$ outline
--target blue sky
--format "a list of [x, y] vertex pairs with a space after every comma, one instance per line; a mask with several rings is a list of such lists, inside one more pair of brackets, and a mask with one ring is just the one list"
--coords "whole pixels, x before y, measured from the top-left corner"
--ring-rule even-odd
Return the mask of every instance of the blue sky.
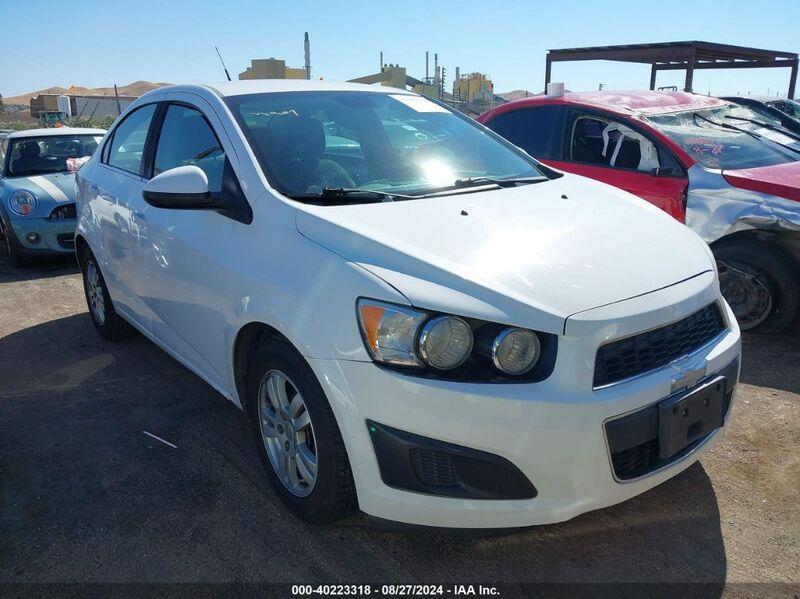
[[[675, 0], [652, 2], [565, 0], [551, 2], [443, 0], [424, 2], [313, 1], [189, 0], [83, 0], [71, 2], [45, 2], [34, 0], [0, 0], [3, 48], [0, 52], [0, 92], [6, 97], [55, 85], [105, 86], [143, 80], [180, 83], [219, 81], [223, 76], [213, 45], [219, 45], [233, 77], [247, 66], [251, 58], [284, 57], [290, 66], [303, 66], [303, 31], [311, 35], [313, 76], [337, 81], [376, 72], [382, 49], [385, 62], [400, 63], [414, 76], [424, 76], [424, 51], [438, 52], [440, 63], [447, 68], [449, 82], [457, 65], [464, 72], [476, 70], [490, 74], [499, 92], [522, 88], [538, 91], [543, 85], [545, 51], [549, 48], [697, 39], [795, 52], [800, 51], [800, 0], [733, 0], [713, 2]], [[574, 90], [596, 89], [601, 82], [609, 89], [647, 88], [650, 67], [606, 62], [555, 64], [553, 77]], [[695, 91], [712, 94], [786, 92], [789, 69], [702, 71], [695, 75]], [[658, 85], [682, 84], [682, 72], [660, 73]]]

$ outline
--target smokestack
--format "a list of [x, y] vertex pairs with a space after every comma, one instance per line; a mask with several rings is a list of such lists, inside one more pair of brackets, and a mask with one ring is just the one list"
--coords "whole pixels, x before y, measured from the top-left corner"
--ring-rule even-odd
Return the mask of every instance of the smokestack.
[[425, 76], [426, 84], [429, 78], [429, 51], [425, 51]]
[[439, 85], [440, 81], [439, 77], [440, 77], [438, 62], [438, 53], [434, 53], [434, 65], [435, 81], [436, 85]]
[[379, 72], [382, 72], [383, 70], [384, 64], [383, 57], [383, 53], [381, 50], [380, 55], [380, 67]]
[[310, 44], [308, 32], [305, 32], [304, 37], [304, 45], [305, 63], [306, 79], [309, 80], [311, 79], [311, 73], [310, 50]]

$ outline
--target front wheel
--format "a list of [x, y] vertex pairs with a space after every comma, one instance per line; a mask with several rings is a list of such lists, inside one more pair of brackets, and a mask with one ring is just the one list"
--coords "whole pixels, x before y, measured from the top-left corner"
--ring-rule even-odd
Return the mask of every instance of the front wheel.
[[0, 222], [0, 229], [3, 229], [3, 236], [5, 243], [9, 264], [13, 267], [20, 267], [27, 264], [27, 260], [24, 254], [23, 249], [10, 226], [6, 227], [4, 223]]
[[800, 286], [798, 268], [791, 256], [777, 245], [755, 240], [721, 241], [712, 248], [719, 267], [721, 291], [737, 319], [741, 330], [763, 333], [780, 333], [792, 323], [797, 314], [800, 297]]
[[273, 338], [254, 351], [248, 371], [246, 404], [249, 419], [262, 461], [272, 486], [281, 499], [294, 513], [307, 522], [318, 524], [333, 522], [347, 515], [355, 508], [355, 493], [349, 462], [342, 438], [334, 416], [323, 390], [310, 367], [295, 349], [283, 339]]

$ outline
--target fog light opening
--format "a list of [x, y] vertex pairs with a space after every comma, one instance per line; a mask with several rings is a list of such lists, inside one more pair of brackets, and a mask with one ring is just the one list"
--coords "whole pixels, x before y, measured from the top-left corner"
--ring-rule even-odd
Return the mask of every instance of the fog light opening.
[[31, 232], [27, 234], [26, 239], [29, 243], [34, 244], [38, 244], [41, 240], [41, 236], [39, 233], [35, 232]]

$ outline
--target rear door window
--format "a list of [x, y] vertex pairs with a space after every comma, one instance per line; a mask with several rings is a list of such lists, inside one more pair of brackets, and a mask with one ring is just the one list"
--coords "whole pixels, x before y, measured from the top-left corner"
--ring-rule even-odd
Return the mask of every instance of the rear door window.
[[156, 104], [149, 104], [138, 109], [131, 113], [116, 127], [111, 140], [107, 158], [107, 164], [125, 171], [138, 175], [140, 174], [146, 141], [149, 127], [156, 109]]
[[488, 127], [535, 158], [554, 159], [559, 159], [560, 150], [558, 146], [562, 135], [562, 118], [564, 111], [560, 106], [553, 105], [521, 109], [501, 114], [487, 123]]

